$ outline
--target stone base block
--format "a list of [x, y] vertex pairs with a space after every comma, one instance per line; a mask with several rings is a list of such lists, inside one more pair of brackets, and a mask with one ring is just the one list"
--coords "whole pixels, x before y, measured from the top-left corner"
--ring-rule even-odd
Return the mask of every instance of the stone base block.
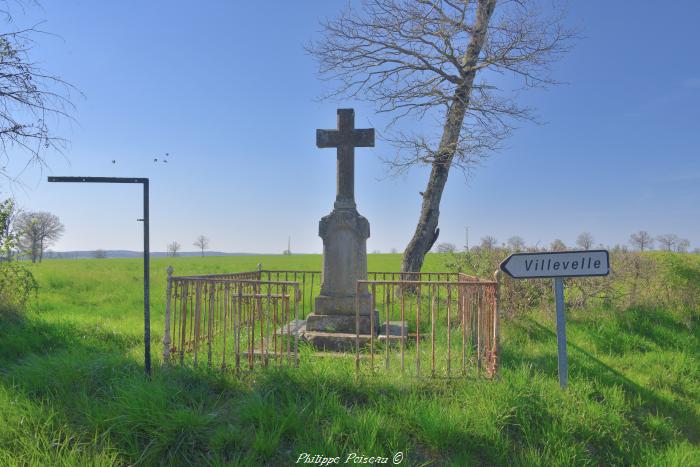
[[[353, 320], [356, 313], [355, 295], [345, 296], [340, 296], [318, 295], [315, 300], [315, 313], [322, 315], [332, 315], [336, 314], [347, 315], [353, 315]], [[368, 316], [371, 308], [371, 294], [360, 295], [359, 302], [359, 314]]]
[[[306, 331], [320, 332], [325, 333], [343, 333], [356, 334], [356, 317], [354, 313], [352, 315], [346, 314], [320, 314], [318, 311], [307, 316], [306, 327]], [[361, 315], [359, 320], [360, 330], [360, 334], [370, 334], [371, 320], [368, 312], [367, 315]], [[379, 318], [378, 313], [375, 309], [374, 314], [374, 330], [372, 330], [372, 334], [376, 335], [379, 328]]]
[[[312, 344], [318, 351], [335, 352], [346, 352], [353, 353], [356, 349], [356, 333], [343, 333], [306, 331], [303, 336], [303, 339]], [[367, 346], [371, 336], [361, 334], [359, 338], [361, 347]]]

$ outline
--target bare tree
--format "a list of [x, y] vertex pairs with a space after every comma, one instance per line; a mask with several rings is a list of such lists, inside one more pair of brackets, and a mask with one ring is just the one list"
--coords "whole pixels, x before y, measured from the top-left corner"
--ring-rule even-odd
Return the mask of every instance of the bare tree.
[[[31, 165], [45, 166], [45, 155], [47, 151], [54, 150], [61, 152], [65, 145], [65, 140], [55, 135], [50, 128], [59, 121], [67, 119], [72, 120], [70, 113], [75, 109], [70, 100], [70, 93], [76, 89], [60, 78], [44, 71], [30, 58], [30, 53], [36, 45], [36, 36], [46, 33], [33, 27], [0, 32], [0, 176], [12, 179], [19, 174], [13, 175], [6, 170], [11, 155], [26, 154], [22, 162], [25, 168]], [[20, 9], [35, 2], [20, 0], [13, 2], [0, 0], [0, 18], [5, 19], [6, 24], [13, 24], [13, 17], [10, 11], [10, 3], [16, 3]]]
[[675, 234], [665, 234], [656, 236], [656, 240], [659, 244], [662, 250], [667, 251], [673, 251], [674, 248], [679, 240], [678, 236]]
[[440, 253], [454, 253], [456, 250], [456, 245], [453, 243], [444, 242], [437, 245], [437, 252]]
[[64, 226], [56, 215], [46, 212], [23, 212], [18, 217], [16, 223], [16, 228], [18, 232], [20, 249], [31, 256], [32, 262], [41, 261], [45, 250], [47, 248], [61, 237], [64, 231]]
[[491, 251], [497, 247], [498, 242], [496, 238], [492, 236], [488, 235], [486, 236], [481, 238], [481, 242], [480, 247], [481, 248], [488, 251]]
[[398, 252], [399, 251], [395, 248], [391, 248], [390, 253], [393, 254], [397, 254]]
[[203, 235], [199, 235], [193, 244], [193, 245], [201, 250], [201, 256], [204, 256], [204, 252], [209, 246], [209, 238]]
[[676, 243], [676, 252], [683, 253], [687, 253], [690, 247], [690, 241], [687, 239], [679, 238], [677, 242]]
[[174, 257], [178, 255], [179, 250], [181, 249], [181, 245], [176, 241], [173, 241], [167, 245], [167, 251], [170, 255]]
[[523, 238], [519, 236], [512, 236], [507, 240], [507, 244], [510, 249], [517, 252], [522, 251], [525, 249], [525, 242]]
[[576, 241], [576, 245], [582, 249], [587, 250], [591, 249], [594, 243], [594, 238], [592, 234], [588, 232], [583, 232], [577, 237]]
[[[323, 37], [306, 49], [318, 60], [321, 77], [338, 84], [329, 97], [366, 99], [375, 103], [378, 111], [393, 114], [386, 138], [398, 148], [396, 158], [387, 161], [392, 172], [401, 173], [416, 165], [429, 165], [431, 170], [426, 189], [421, 194], [423, 201], [415, 232], [404, 252], [401, 271], [420, 271], [425, 256], [439, 237], [439, 206], [450, 169], [455, 166], [467, 172], [500, 143], [509, 134], [515, 120], [532, 118], [531, 110], [516, 103], [518, 92], [502, 89], [487, 80], [491, 75], [508, 73], [522, 81], [511, 88], [521, 89], [555, 83], [549, 76], [549, 64], [568, 48], [574, 33], [562, 28], [562, 14], [557, 12], [548, 17], [538, 15], [533, 1], [525, 0], [500, 3], [496, 13], [497, 0], [365, 0], [360, 9], [347, 9], [336, 19], [322, 22]], [[406, 134], [396, 129], [396, 121], [409, 116], [417, 118], [430, 117], [443, 128], [431, 135], [415, 133]]]
[[634, 247], [643, 252], [644, 251], [653, 248], [654, 240], [648, 232], [644, 231], [640, 231], [630, 235], [629, 243]]
[[560, 239], [556, 239], [551, 243], [550, 247], [550, 251], [563, 251], [567, 250], [567, 247], [565, 243]]

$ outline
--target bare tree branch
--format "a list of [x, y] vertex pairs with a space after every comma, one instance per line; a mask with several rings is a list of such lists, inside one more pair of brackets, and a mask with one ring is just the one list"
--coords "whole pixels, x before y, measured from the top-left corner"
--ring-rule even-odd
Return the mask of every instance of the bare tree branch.
[[[53, 133], [52, 129], [59, 120], [73, 120], [72, 113], [75, 109], [71, 99], [71, 93], [77, 90], [73, 86], [62, 79], [43, 70], [31, 59], [32, 48], [36, 45], [35, 36], [47, 33], [34, 27], [18, 30], [0, 31], [0, 175], [15, 181], [30, 166], [46, 167], [46, 154], [50, 151], [62, 153], [66, 146], [67, 140]], [[0, 2], [0, 16], [5, 16], [5, 24], [11, 27], [12, 19], [8, 2]], [[9, 165], [12, 159], [13, 164], [18, 160], [24, 161], [24, 168], [18, 173], [10, 173]], [[18, 1], [14, 4], [24, 7], [25, 2]]]
[[[324, 97], [364, 99], [375, 103], [377, 111], [393, 115], [383, 137], [396, 147], [396, 156], [386, 159], [390, 173], [401, 174], [416, 165], [428, 165], [432, 167], [415, 234], [405, 251], [402, 270], [419, 270], [425, 255], [437, 240], [440, 199], [451, 167], [455, 166], [467, 173], [500, 146], [519, 120], [533, 120], [533, 111], [517, 101], [522, 89], [556, 84], [550, 75], [550, 65], [569, 49], [575, 34], [562, 26], [563, 11], [556, 9], [549, 15], [542, 14], [535, 0], [365, 0], [357, 11], [349, 6], [337, 19], [322, 21], [323, 37], [306, 48], [318, 61], [320, 78], [333, 83], [334, 89]], [[406, 118], [424, 119], [427, 115], [440, 121], [441, 134], [407, 132], [397, 129], [399, 121]], [[509, 89], [498, 88], [499, 75], [510, 74], [518, 84]]]

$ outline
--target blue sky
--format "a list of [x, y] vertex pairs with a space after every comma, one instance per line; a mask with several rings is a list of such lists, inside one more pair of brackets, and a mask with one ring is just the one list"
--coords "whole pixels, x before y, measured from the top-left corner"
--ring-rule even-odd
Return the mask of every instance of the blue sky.
[[[74, 84], [85, 95], [74, 97], [76, 123], [58, 128], [71, 142], [65, 156], [50, 156], [48, 171], [29, 170], [22, 179], [26, 187], [12, 189], [22, 209], [52, 211], [62, 219], [67, 231], [54, 250], [141, 248], [141, 191], [135, 186], [48, 184], [46, 175], [134, 176], [151, 178], [151, 249], [164, 251], [167, 243], [176, 239], [187, 251], [198, 234], [209, 236], [213, 250], [279, 253], [291, 235], [293, 252], [321, 252], [317, 221], [331, 210], [335, 193], [335, 152], [315, 148], [315, 128], [334, 128], [336, 107], [355, 107], [357, 127], [382, 127], [386, 120], [366, 102], [317, 102], [325, 85], [317, 79], [315, 63], [302, 47], [318, 35], [320, 17], [335, 16], [346, 3], [329, 1], [277, 2], [105, 2], [53, 0], [16, 18], [20, 25], [43, 20], [41, 28], [56, 35], [40, 37], [32, 57], [46, 69]], [[574, 49], [554, 66], [554, 77], [568, 84], [526, 94], [525, 103], [536, 108], [542, 124], [522, 123], [505, 145], [467, 180], [458, 172], [452, 172], [443, 197], [440, 240], [464, 246], [466, 225], [472, 245], [487, 233], [503, 241], [518, 234], [530, 244], [547, 245], [557, 237], [572, 245], [580, 231], [590, 231], [598, 244], [626, 243], [631, 233], [643, 229], [653, 234], [676, 233], [700, 247], [700, 62], [696, 59], [700, 2], [679, 1], [668, 7], [652, 1], [628, 2], [571, 2], [568, 22], [583, 32]], [[376, 147], [356, 150], [356, 195], [359, 211], [371, 221], [368, 250], [402, 250], [414, 231], [428, 169], [415, 169], [403, 178], [388, 178], [380, 157], [392, 156], [392, 148], [378, 139]], [[168, 165], [152, 161], [166, 152], [171, 154]]]

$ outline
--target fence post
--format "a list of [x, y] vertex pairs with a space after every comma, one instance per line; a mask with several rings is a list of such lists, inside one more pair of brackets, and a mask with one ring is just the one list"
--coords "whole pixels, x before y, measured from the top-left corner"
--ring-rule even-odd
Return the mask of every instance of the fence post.
[[498, 360], [500, 356], [500, 291], [502, 273], [499, 268], [494, 274], [494, 278], [496, 282], [495, 288], [495, 304], [493, 312], [494, 314], [494, 330], [493, 328], [494, 336], [493, 351], [491, 367], [491, 377], [495, 377], [498, 367]]
[[172, 285], [172, 275], [174, 270], [172, 266], [167, 267], [167, 275], [166, 302], [165, 319], [163, 343], [164, 348], [163, 351], [163, 360], [164, 364], [169, 364], [169, 357], [171, 341], [170, 330], [171, 305]]

